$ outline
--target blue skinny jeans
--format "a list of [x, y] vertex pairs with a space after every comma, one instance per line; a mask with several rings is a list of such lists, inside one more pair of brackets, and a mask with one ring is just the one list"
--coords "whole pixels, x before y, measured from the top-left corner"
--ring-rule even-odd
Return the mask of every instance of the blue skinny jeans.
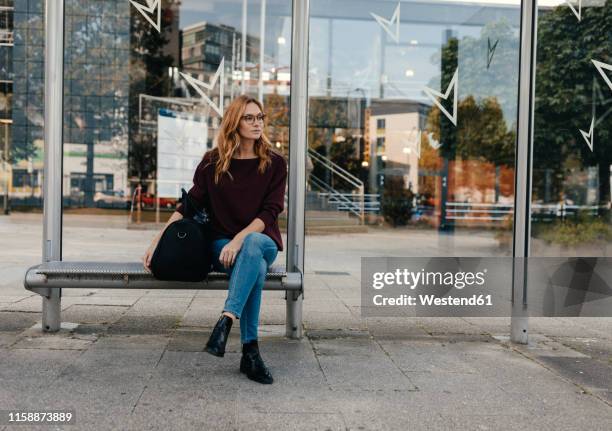
[[269, 266], [275, 261], [278, 253], [278, 248], [275, 242], [267, 235], [257, 232], [252, 232], [246, 236], [232, 266], [226, 269], [219, 260], [219, 256], [223, 247], [232, 240], [228, 238], [220, 238], [213, 241], [213, 266], [216, 271], [225, 272], [230, 276], [228, 294], [223, 310], [231, 313], [239, 319], [240, 324], [241, 342], [246, 343], [257, 339], [262, 291]]

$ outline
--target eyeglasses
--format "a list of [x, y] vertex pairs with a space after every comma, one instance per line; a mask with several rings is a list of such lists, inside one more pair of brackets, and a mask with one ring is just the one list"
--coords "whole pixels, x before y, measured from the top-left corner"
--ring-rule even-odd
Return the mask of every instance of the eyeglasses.
[[256, 116], [251, 114], [247, 114], [242, 116], [242, 120], [243, 118], [247, 124], [252, 125], [254, 124], [256, 120], [259, 122], [264, 123], [266, 116], [266, 114], [259, 114]]

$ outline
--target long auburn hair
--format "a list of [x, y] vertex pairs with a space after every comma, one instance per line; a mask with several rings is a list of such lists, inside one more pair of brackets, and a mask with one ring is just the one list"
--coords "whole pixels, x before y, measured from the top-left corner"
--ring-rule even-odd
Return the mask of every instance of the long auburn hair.
[[[240, 144], [240, 136], [238, 132], [240, 121], [249, 103], [255, 103], [263, 114], [264, 110], [262, 103], [256, 99], [246, 95], [242, 95], [235, 98], [229, 105], [225, 111], [217, 136], [217, 147], [211, 150], [213, 158], [210, 163], [215, 163], [215, 184], [219, 184], [218, 183], [223, 174], [227, 172], [229, 176], [233, 179], [230, 172], [228, 172], [231, 160], [236, 150]], [[268, 138], [263, 133], [254, 143], [254, 151], [260, 159], [258, 170], [260, 174], [264, 173], [268, 166], [272, 163], [271, 158], [271, 152], [274, 150]]]

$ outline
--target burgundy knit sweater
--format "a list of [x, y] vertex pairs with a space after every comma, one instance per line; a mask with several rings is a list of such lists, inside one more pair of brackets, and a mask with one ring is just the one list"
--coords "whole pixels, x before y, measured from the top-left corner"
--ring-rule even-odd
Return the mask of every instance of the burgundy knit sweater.
[[[213, 183], [217, 150], [215, 148], [206, 153], [196, 169], [193, 180], [194, 185], [188, 192], [193, 201], [201, 208], [205, 208], [211, 217], [213, 230], [216, 237], [227, 237], [232, 238], [252, 222], [255, 217], [259, 218], [264, 222], [265, 226], [263, 233], [269, 236], [278, 246], [279, 251], [283, 251], [283, 245], [277, 219], [278, 215], [283, 211], [287, 172], [287, 163], [283, 156], [272, 150], [270, 154], [272, 162], [263, 174], [258, 173], [259, 158], [245, 159], [231, 159], [229, 170], [233, 178], [233, 182], [226, 172], [220, 179], [218, 184]], [[180, 204], [176, 210], [184, 215], [183, 208]]]

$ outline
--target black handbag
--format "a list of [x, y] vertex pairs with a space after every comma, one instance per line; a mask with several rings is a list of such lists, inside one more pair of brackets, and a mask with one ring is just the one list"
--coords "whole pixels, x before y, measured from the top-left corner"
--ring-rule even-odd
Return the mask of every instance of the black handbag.
[[182, 197], [181, 201], [184, 208], [184, 218], [171, 223], [164, 231], [153, 254], [151, 261], [151, 271], [156, 279], [171, 281], [186, 281], [195, 282], [205, 280], [211, 270], [212, 260], [212, 233], [210, 219], [205, 211], [199, 209], [194, 205], [186, 191], [182, 188]]

